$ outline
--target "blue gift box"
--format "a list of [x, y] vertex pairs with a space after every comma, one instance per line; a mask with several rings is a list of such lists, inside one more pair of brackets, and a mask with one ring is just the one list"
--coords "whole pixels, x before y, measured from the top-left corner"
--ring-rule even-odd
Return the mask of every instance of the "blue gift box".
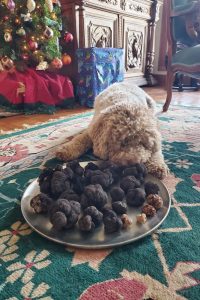
[[102, 91], [114, 82], [118, 82], [123, 81], [124, 77], [124, 50], [120, 48], [97, 48], [94, 47], [90, 48], [77, 49], [76, 54], [78, 62], [78, 82], [76, 91], [78, 99], [81, 105], [91, 107], [93, 107], [94, 101], [96, 96]]

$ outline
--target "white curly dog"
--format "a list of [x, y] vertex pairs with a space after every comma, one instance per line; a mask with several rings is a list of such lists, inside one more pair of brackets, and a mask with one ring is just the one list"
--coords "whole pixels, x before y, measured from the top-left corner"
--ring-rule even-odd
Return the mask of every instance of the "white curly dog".
[[140, 88], [135, 85], [126, 83], [116, 83], [110, 86], [96, 97], [94, 105], [95, 112], [92, 120], [87, 129], [80, 134], [76, 136], [57, 150], [56, 155], [60, 160], [69, 161], [78, 158], [88, 150], [93, 147], [93, 154], [103, 160], [108, 160], [121, 165], [130, 165], [136, 163], [144, 163], [150, 173], [159, 178], [164, 178], [168, 173], [168, 168], [164, 160], [161, 149], [161, 135], [158, 126], [158, 121], [156, 115], [156, 106], [154, 100]]

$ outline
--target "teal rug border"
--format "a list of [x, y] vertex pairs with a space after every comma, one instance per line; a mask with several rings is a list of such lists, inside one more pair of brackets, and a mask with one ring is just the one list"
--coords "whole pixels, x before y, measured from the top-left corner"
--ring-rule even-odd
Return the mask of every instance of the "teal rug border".
[[72, 120], [78, 119], [83, 117], [87, 117], [88, 116], [93, 115], [93, 112], [88, 112], [86, 113], [76, 114], [70, 117], [67, 117], [63, 119], [55, 121], [46, 122], [40, 125], [36, 125], [32, 127], [25, 129], [24, 129], [14, 132], [6, 134], [0, 135], [0, 140], [14, 136], [20, 135], [26, 133], [38, 130], [39, 129], [41, 129], [45, 127], [49, 127], [58, 124], [68, 122]]

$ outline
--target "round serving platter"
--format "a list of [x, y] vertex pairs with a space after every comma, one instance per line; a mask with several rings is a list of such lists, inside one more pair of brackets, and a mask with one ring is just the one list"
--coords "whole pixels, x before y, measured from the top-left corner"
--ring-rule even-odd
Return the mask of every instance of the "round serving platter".
[[103, 224], [92, 233], [81, 233], [78, 229], [77, 225], [72, 229], [69, 230], [57, 231], [53, 228], [49, 220], [48, 216], [41, 214], [36, 214], [30, 205], [31, 199], [39, 193], [39, 186], [37, 178], [27, 188], [24, 193], [21, 202], [21, 208], [23, 216], [32, 229], [44, 237], [57, 243], [79, 248], [90, 249], [100, 249], [114, 247], [130, 243], [140, 239], [150, 234], [158, 228], [163, 223], [169, 212], [171, 204], [171, 200], [167, 189], [163, 183], [158, 179], [148, 174], [145, 181], [150, 181], [158, 185], [160, 190], [159, 195], [162, 197], [164, 204], [162, 208], [158, 210], [157, 214], [153, 217], [148, 219], [145, 224], [140, 224], [136, 223], [136, 215], [141, 214], [141, 207], [137, 208], [128, 207], [128, 213], [127, 213], [134, 223], [127, 229], [123, 229], [118, 232], [110, 234], [104, 234]]

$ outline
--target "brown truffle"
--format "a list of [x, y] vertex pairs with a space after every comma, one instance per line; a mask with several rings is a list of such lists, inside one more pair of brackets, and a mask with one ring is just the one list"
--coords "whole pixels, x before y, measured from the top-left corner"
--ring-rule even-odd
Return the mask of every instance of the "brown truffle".
[[148, 204], [147, 204], [145, 205], [144, 205], [142, 209], [142, 213], [146, 214], [147, 217], [153, 217], [156, 213], [156, 209], [152, 206]]
[[132, 221], [127, 214], [123, 214], [121, 217], [121, 219], [123, 224], [123, 228], [126, 229], [131, 226], [132, 222]]
[[157, 210], [159, 210], [163, 205], [163, 201], [162, 199], [159, 195], [155, 194], [152, 194], [148, 195], [147, 199], [147, 203], [152, 206]]
[[147, 218], [146, 214], [142, 213], [143, 214], [140, 214], [136, 216], [137, 222], [138, 223], [142, 224], [146, 223], [147, 219]]

